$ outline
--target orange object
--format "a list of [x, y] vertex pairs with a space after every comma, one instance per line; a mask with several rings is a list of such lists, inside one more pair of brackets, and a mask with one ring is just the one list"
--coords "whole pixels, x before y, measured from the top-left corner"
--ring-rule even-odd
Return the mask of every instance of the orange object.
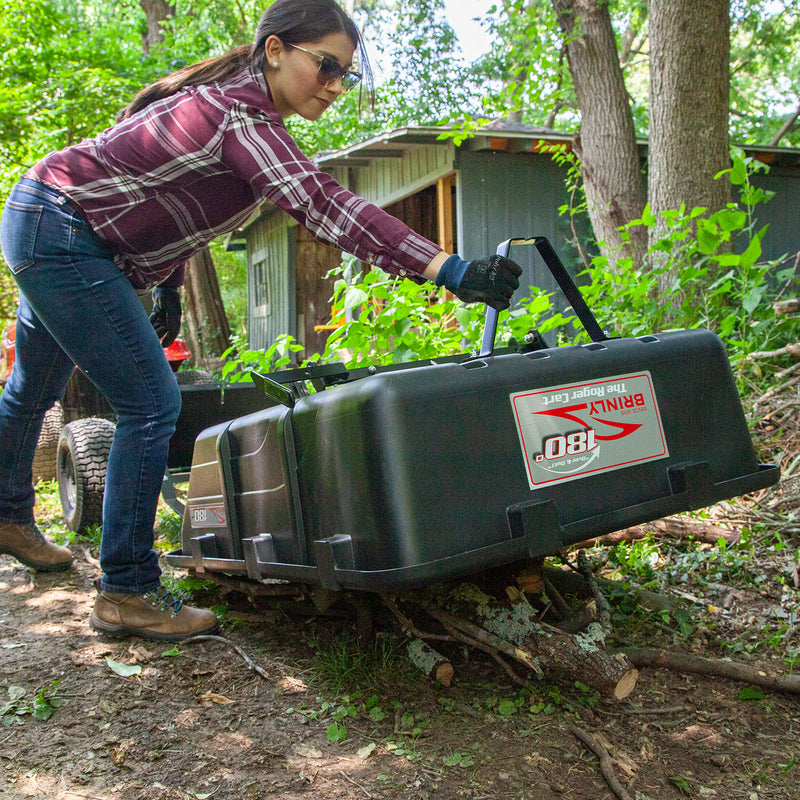
[[3, 329], [0, 339], [0, 381], [5, 382], [10, 375], [13, 367], [15, 355], [15, 323], [11, 323]]

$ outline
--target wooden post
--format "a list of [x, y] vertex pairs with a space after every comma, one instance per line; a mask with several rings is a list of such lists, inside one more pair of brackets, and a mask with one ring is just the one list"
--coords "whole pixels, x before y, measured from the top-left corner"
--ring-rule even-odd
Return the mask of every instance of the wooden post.
[[451, 174], [437, 181], [437, 209], [438, 231], [438, 244], [445, 251], [450, 254], [454, 253], [453, 205], [452, 200], [452, 189], [455, 184], [455, 174]]

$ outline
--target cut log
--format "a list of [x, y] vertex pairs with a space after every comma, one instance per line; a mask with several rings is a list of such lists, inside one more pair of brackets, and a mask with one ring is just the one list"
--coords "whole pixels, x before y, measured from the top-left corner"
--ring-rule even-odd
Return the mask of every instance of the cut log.
[[[590, 625], [587, 631], [579, 635], [570, 634], [539, 621], [535, 610], [520, 591], [509, 588], [510, 605], [503, 605], [468, 583], [451, 589], [436, 604], [417, 598], [412, 599], [449, 629], [460, 631], [556, 681], [571, 685], [579, 681], [607, 697], [621, 700], [628, 696], [636, 685], [638, 672], [626, 657], [606, 652], [602, 646], [604, 635], [599, 625]], [[454, 610], [445, 610], [442, 605]]]
[[451, 663], [443, 656], [423, 641], [414, 637], [407, 645], [407, 651], [410, 661], [430, 679], [439, 682], [445, 687], [450, 687], [454, 675], [454, 670]]
[[629, 659], [622, 654], [610, 654], [602, 648], [601, 642], [594, 638], [593, 631], [600, 627], [595, 622], [582, 634], [574, 635], [550, 626], [541, 625], [540, 630], [526, 637], [521, 647], [536, 657], [548, 677], [557, 682], [565, 682], [571, 685], [577, 680], [606, 697], [621, 700], [627, 697], [634, 689], [638, 679], [638, 671]]

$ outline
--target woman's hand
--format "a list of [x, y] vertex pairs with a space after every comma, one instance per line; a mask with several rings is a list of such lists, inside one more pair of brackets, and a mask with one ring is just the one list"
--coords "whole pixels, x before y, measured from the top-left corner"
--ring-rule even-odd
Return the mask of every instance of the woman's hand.
[[466, 303], [483, 302], [499, 311], [508, 308], [514, 291], [519, 287], [519, 277], [522, 272], [521, 267], [512, 260], [496, 255], [468, 262], [454, 255], [445, 260], [435, 280], [437, 286], [444, 286], [461, 300]]

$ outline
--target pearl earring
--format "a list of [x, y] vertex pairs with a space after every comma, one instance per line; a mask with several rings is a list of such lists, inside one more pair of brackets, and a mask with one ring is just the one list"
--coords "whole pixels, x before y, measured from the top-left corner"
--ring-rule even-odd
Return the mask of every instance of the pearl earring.
[[272, 67], [277, 69], [279, 66], [279, 62], [275, 61], [273, 62], [272, 63]]

